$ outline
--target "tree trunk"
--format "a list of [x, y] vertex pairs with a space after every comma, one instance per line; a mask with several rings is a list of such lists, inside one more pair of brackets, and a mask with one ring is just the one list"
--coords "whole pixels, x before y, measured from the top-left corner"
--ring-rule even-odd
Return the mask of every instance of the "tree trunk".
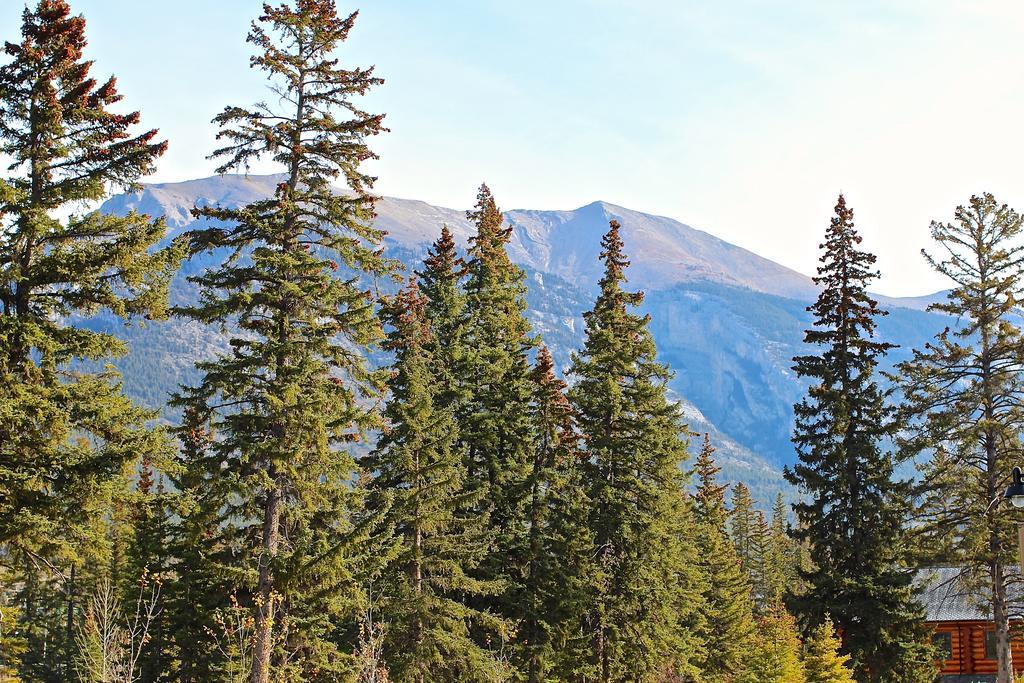
[[997, 559], [991, 567], [993, 584], [993, 613], [995, 625], [997, 664], [997, 683], [1013, 683], [1014, 679], [1008, 611], [1008, 604], [1004, 573], [1001, 565]]
[[68, 680], [72, 680], [74, 668], [74, 640], [75, 591], [76, 565], [72, 563], [68, 580], [67, 587], [66, 624], [65, 629], [65, 674]]
[[414, 575], [415, 593], [418, 601], [417, 616], [415, 624], [417, 649], [416, 676], [416, 683], [426, 683], [426, 669], [425, 664], [422, 660], [422, 645], [424, 638], [424, 625], [422, 615], [423, 574], [422, 567], [422, 552], [423, 544], [421, 518], [420, 498], [423, 488], [423, 483], [420, 476], [420, 453], [417, 449], [414, 459], [416, 495], [414, 511], [415, 526], [414, 535]]
[[540, 495], [537, 471], [541, 468], [541, 462], [535, 462], [534, 480], [531, 493], [530, 553], [528, 586], [530, 606], [527, 629], [528, 645], [534, 649], [534, 653], [530, 655], [528, 666], [528, 683], [541, 683], [539, 657], [535, 652], [539, 651], [537, 647], [540, 636], [537, 612], [538, 612], [537, 561], [540, 554]]
[[607, 652], [606, 633], [605, 628], [602, 622], [599, 627], [597, 648], [598, 650], [601, 668], [601, 677], [602, 683], [611, 683], [610, 672], [610, 660]]
[[[996, 683], [1013, 683], [1013, 667], [1010, 643], [1007, 595], [1001, 556], [1002, 546], [998, 513], [989, 505], [987, 516], [988, 534], [989, 569], [992, 582], [992, 602], [995, 627], [997, 666]], [[980, 328], [981, 344], [980, 353], [984, 419], [989, 426], [997, 420], [995, 405], [996, 401], [992, 363], [992, 327], [983, 323]], [[999, 465], [997, 449], [998, 435], [993, 427], [986, 427], [981, 441], [985, 452], [986, 478], [986, 500], [997, 500], [999, 496]], [[980, 259], [978, 267], [981, 282], [988, 281], [987, 263]], [[980, 307], [986, 314], [990, 309], [990, 304], [983, 292]], [[982, 245], [978, 244], [978, 251], [980, 255]]]
[[268, 492], [264, 510], [264, 521], [259, 568], [258, 599], [254, 638], [251, 677], [251, 683], [269, 683], [269, 674], [273, 637], [274, 607], [274, 582], [271, 564], [277, 552], [279, 537], [281, 494], [281, 486], [274, 476], [272, 488]]
[[[272, 483], [265, 502], [263, 531], [259, 563], [258, 600], [250, 683], [269, 683], [269, 675], [275, 614], [274, 597], [274, 580], [271, 564], [277, 553], [280, 534], [280, 519], [284, 482], [279, 480], [271, 463], [268, 473]], [[288, 201], [293, 201], [300, 180], [301, 142], [305, 119], [305, 72], [297, 88], [296, 112], [294, 117], [288, 177]], [[287, 295], [282, 300], [276, 316], [276, 339], [281, 348], [287, 348], [291, 333], [291, 320], [294, 304]], [[282, 251], [289, 253], [297, 249], [297, 230], [294, 212], [290, 210], [285, 216], [282, 246]], [[279, 351], [274, 361], [275, 379], [280, 380], [289, 361], [287, 352]], [[273, 437], [281, 444], [285, 435], [282, 425], [278, 424], [272, 428]], [[305, 49], [300, 40], [297, 51], [302, 55]], [[285, 277], [291, 281], [292, 272], [287, 272]]]

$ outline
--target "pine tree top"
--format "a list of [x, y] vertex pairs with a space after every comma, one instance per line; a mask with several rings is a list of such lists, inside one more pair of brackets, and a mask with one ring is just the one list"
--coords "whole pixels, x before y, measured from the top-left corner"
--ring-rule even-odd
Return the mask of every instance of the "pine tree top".
[[748, 510], [753, 508], [753, 499], [749, 487], [741, 481], [732, 484], [732, 508], [735, 512], [736, 509], [743, 508]]
[[454, 237], [447, 224], [444, 224], [439, 237], [433, 243], [428, 250], [427, 255], [423, 262], [423, 268], [417, 274], [425, 286], [433, 285], [437, 280], [444, 278], [454, 278], [458, 276], [459, 272], [464, 264], [458, 253]]
[[467, 303], [466, 328], [470, 345], [476, 352], [506, 354], [510, 353], [517, 358], [515, 365], [522, 381], [526, 379], [525, 350], [535, 345], [536, 341], [530, 334], [530, 325], [524, 314], [526, 309], [526, 295], [525, 276], [523, 270], [512, 262], [507, 251], [513, 227], [504, 225], [504, 218], [487, 185], [480, 186], [476, 207], [465, 214], [476, 225], [476, 234], [470, 238], [467, 261], [461, 274], [466, 276], [465, 294]]
[[477, 226], [477, 234], [469, 240], [473, 246], [471, 250], [479, 256], [494, 249], [501, 248], [510, 240], [512, 232], [512, 226], [503, 227], [503, 216], [487, 184], [483, 183], [478, 190], [477, 202], [474, 208], [466, 212], [466, 217]]
[[697, 478], [697, 488], [694, 496], [697, 503], [698, 514], [706, 520], [712, 523], [723, 527], [726, 520], [725, 495], [728, 485], [721, 485], [717, 483], [717, 476], [721, 471], [714, 458], [715, 449], [711, 443], [709, 433], [704, 433], [702, 448], [696, 460], [693, 472]]
[[404, 287], [394, 296], [384, 301], [382, 308], [382, 317], [394, 328], [382, 346], [387, 350], [399, 353], [424, 346], [432, 340], [432, 334], [426, 312], [427, 300], [422, 294], [416, 277], [410, 277]]
[[[620, 365], [620, 372], [630, 373], [640, 368], [627, 369], [625, 365], [638, 364], [644, 366], [644, 371], [664, 378], [669, 376], [668, 368], [655, 362], [656, 348], [647, 326], [650, 320], [649, 316], [636, 313], [632, 309], [641, 304], [644, 298], [643, 291], [631, 292], [622, 288], [626, 280], [625, 269], [629, 266], [620, 232], [621, 224], [612, 218], [609, 223], [609, 229], [602, 238], [600, 257], [604, 265], [604, 273], [599, 282], [600, 292], [592, 309], [583, 314], [587, 331], [587, 336], [583, 355], [574, 356], [579, 362], [589, 357], [589, 363]], [[586, 365], [579, 363], [579, 369], [583, 369]]]
[[554, 369], [554, 361], [549, 349], [546, 345], [542, 345], [538, 351], [535, 365], [532, 374], [533, 381], [538, 387], [542, 387], [552, 394], [562, 395], [560, 400], [555, 400], [552, 404], [564, 405], [567, 410], [571, 410], [568, 399], [563, 395], [568, 384], [557, 376]]
[[621, 226], [618, 220], [612, 219], [609, 223], [609, 229], [602, 238], [600, 257], [604, 265], [604, 273], [599, 283], [602, 293], [607, 294], [613, 294], [613, 300], [616, 307], [639, 306], [643, 301], [644, 296], [642, 292], [626, 292], [621, 289], [621, 285], [627, 282], [625, 270], [631, 264], [624, 252], [624, 243], [620, 234]]
[[[867, 292], [868, 285], [880, 275], [874, 267], [876, 256], [859, 248], [862, 238], [854, 226], [853, 210], [847, 206], [844, 196], [840, 194], [824, 241], [819, 247], [823, 252], [814, 282], [822, 288], [817, 300], [807, 310], [815, 315], [814, 328], [805, 332], [805, 343], [815, 345], [830, 345], [835, 348], [827, 352], [837, 363], [851, 365], [874, 362], [875, 357], [895, 347], [891, 344], [874, 340], [878, 317], [888, 315]], [[798, 372], [822, 372], [809, 357], [796, 358]]]
[[785, 528], [788, 518], [788, 512], [784, 497], [780, 491], [776, 496], [772, 510], [772, 525], [776, 528]]
[[554, 369], [554, 360], [547, 346], [541, 346], [537, 353], [537, 359], [531, 374], [531, 378], [535, 387], [534, 404], [546, 412], [545, 421], [557, 429], [563, 437], [573, 437], [574, 430], [573, 419], [575, 412], [566, 394], [567, 386], [566, 382], [557, 376]]
[[827, 615], [823, 622], [816, 627], [812, 632], [806, 643], [805, 667], [807, 683], [854, 683], [853, 674], [848, 664], [851, 657], [840, 652], [841, 644], [832, 621]]
[[[4, 180], [16, 190], [14, 202], [31, 201], [34, 208], [53, 209], [72, 201], [101, 199], [112, 185], [128, 189], [136, 187], [138, 178], [152, 171], [155, 160], [167, 150], [166, 141], [156, 141], [156, 129], [132, 136], [130, 129], [141, 121], [139, 111], [119, 114], [108, 108], [121, 101], [113, 75], [100, 85], [90, 74], [94, 62], [84, 59], [86, 19], [74, 14], [65, 0], [41, 0], [35, 9], [24, 9], [21, 43], [5, 43], [4, 52], [11, 58], [0, 70], [0, 152], [14, 158], [12, 170], [25, 166], [25, 175]], [[0, 202], [0, 217], [13, 208]]]
[[995, 325], [1000, 317], [1015, 309], [1024, 297], [1024, 284], [1020, 275], [1024, 262], [1024, 245], [1013, 243], [1024, 230], [1024, 217], [1004, 203], [1000, 204], [990, 192], [972, 196], [968, 204], [956, 207], [953, 222], [945, 223], [933, 220], [930, 227], [931, 237], [947, 251], [943, 258], [922, 249], [921, 253], [933, 268], [955, 282], [956, 286], [948, 293], [946, 301], [934, 303], [928, 308], [960, 318], [967, 317], [968, 323], [957, 330], [957, 337], [969, 338], [983, 328]]

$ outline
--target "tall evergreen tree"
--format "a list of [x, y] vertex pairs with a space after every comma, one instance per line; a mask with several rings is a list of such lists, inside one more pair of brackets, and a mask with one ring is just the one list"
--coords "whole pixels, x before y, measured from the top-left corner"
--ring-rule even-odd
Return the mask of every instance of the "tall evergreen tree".
[[526, 482], [529, 497], [527, 518], [529, 547], [520, 597], [524, 615], [517, 633], [518, 647], [526, 679], [532, 683], [558, 678], [569, 679], [592, 675], [586, 664], [589, 643], [581, 637], [585, 626], [585, 608], [592, 571], [592, 547], [587, 515], [590, 507], [584, 488], [586, 460], [582, 457], [573, 409], [566, 395], [566, 383], [555, 375], [553, 358], [546, 347], [541, 347], [532, 373], [533, 395], [530, 414], [534, 430], [529, 474]]
[[[382, 333], [367, 279], [388, 276], [394, 269], [378, 248], [383, 234], [373, 228], [373, 180], [360, 169], [361, 162], [375, 157], [365, 139], [382, 131], [382, 116], [361, 112], [354, 100], [382, 81], [369, 69], [341, 67], [334, 53], [352, 29], [356, 16], [339, 17], [332, 0], [297, 0], [289, 5], [265, 6], [248, 39], [258, 51], [251, 64], [267, 73], [280, 108], [259, 104], [249, 109], [230, 105], [214, 119], [226, 144], [213, 155], [224, 160], [220, 173], [268, 157], [285, 171], [272, 197], [237, 208], [206, 206], [193, 210], [204, 226], [189, 234], [193, 254], [224, 250], [230, 255], [222, 264], [192, 278], [202, 291], [199, 303], [180, 311], [196, 321], [235, 328], [228, 352], [198, 364], [203, 376], [198, 386], [184, 391], [175, 404], [193, 409], [218, 435], [209, 448], [222, 463], [218, 486], [226, 487], [219, 533], [236, 535], [239, 545], [226, 570], [255, 619], [251, 665], [252, 683], [289, 679], [320, 680], [340, 674], [348, 664], [338, 643], [338, 621], [355, 608], [360, 598], [352, 555], [361, 497], [352, 484], [357, 470], [350, 447], [380, 422], [371, 398], [381, 394], [380, 378], [368, 370], [363, 351], [378, 341]], [[340, 178], [347, 193], [334, 193], [330, 184]]]
[[29, 552], [75, 537], [73, 526], [91, 490], [141, 453], [152, 451], [156, 436], [143, 425], [150, 414], [135, 407], [122, 396], [116, 376], [109, 372], [90, 373], [69, 369], [71, 361], [103, 359], [126, 353], [125, 344], [114, 336], [67, 324], [70, 315], [107, 310], [125, 317], [159, 317], [165, 314], [167, 285], [177, 264], [181, 249], [150, 250], [163, 236], [164, 224], [134, 213], [121, 217], [93, 213], [62, 220], [54, 215], [77, 202], [101, 200], [111, 187], [132, 188], [166, 149], [166, 143], [155, 142], [156, 130], [133, 136], [131, 130], [139, 122], [139, 113], [117, 114], [108, 109], [120, 100], [113, 77], [100, 86], [89, 75], [93, 63], [83, 59], [85, 21], [60, 0], [44, 0], [34, 9], [23, 12], [22, 41], [5, 45], [9, 61], [0, 68], [0, 152], [11, 157], [10, 175], [0, 180], [0, 302], [4, 308], [0, 324], [0, 410], [5, 418], [0, 423], [0, 484], [0, 543]]
[[753, 595], [758, 612], [764, 614], [777, 602], [777, 598], [772, 589], [773, 580], [772, 549], [772, 536], [770, 523], [762, 510], [755, 510], [754, 514], [750, 537], [751, 556], [749, 562], [748, 569]]
[[481, 185], [475, 208], [466, 214], [478, 229], [471, 242], [465, 267], [465, 304], [461, 333], [463, 347], [456, 368], [455, 385], [463, 395], [457, 408], [460, 442], [467, 466], [467, 487], [480, 493], [475, 512], [486, 517], [493, 537], [491, 549], [478, 571], [480, 580], [501, 582], [506, 586], [501, 594], [480, 604], [515, 623], [525, 618], [525, 606], [517, 598], [523, 589], [528, 568], [529, 537], [528, 528], [530, 449], [533, 432], [529, 410], [533, 393], [528, 356], [536, 344], [524, 314], [526, 309], [524, 273], [510, 261], [507, 251], [512, 229], [503, 225], [503, 218], [487, 185]]
[[441, 390], [435, 400], [440, 408], [453, 408], [459, 414], [461, 404], [465, 401], [465, 387], [459, 372], [465, 360], [464, 340], [466, 299], [462, 286], [465, 265], [458, 253], [454, 239], [448, 225], [443, 225], [441, 234], [428, 251], [421, 270], [417, 272], [420, 289], [426, 300], [426, 316], [431, 328], [430, 349]]
[[472, 608], [465, 598], [493, 593], [496, 587], [470, 577], [486, 551], [486, 534], [479, 518], [459, 516], [477, 494], [465, 491], [463, 462], [454, 445], [457, 435], [451, 407], [438, 408], [436, 399], [443, 390], [430, 349], [434, 348], [426, 311], [426, 302], [413, 282], [384, 307], [384, 317], [391, 330], [384, 348], [396, 354], [389, 386], [391, 394], [385, 413], [386, 428], [367, 466], [376, 472], [372, 497], [385, 509], [389, 525], [395, 529], [400, 544], [383, 583], [388, 586], [388, 602], [383, 608], [386, 616], [385, 657], [393, 680], [420, 683], [438, 680], [499, 680], [502, 676], [501, 665], [490, 652], [472, 640], [469, 628], [473, 623], [492, 630], [503, 626], [498, 619]]
[[617, 222], [613, 220], [601, 243], [604, 271], [594, 308], [586, 314], [586, 339], [583, 351], [574, 356], [572, 372], [576, 380], [571, 392], [589, 458], [593, 463], [588, 487], [593, 507], [591, 526], [596, 546], [597, 561], [592, 622], [594, 657], [601, 681], [624, 680], [649, 681], [663, 675], [688, 675], [702, 656], [696, 630], [699, 623], [700, 573], [694, 553], [695, 530], [681, 466], [685, 462], [688, 433], [677, 407], [666, 398], [669, 369], [656, 361], [656, 350], [648, 328], [649, 319], [631, 310], [642, 302], [642, 294], [623, 290], [627, 261]]
[[916, 667], [919, 654], [921, 609], [912, 594], [911, 575], [903, 563], [907, 539], [905, 526], [911, 494], [910, 483], [894, 477], [894, 455], [882, 449], [886, 439], [893, 437], [898, 427], [876, 378], [876, 366], [892, 346], [876, 338], [877, 318], [885, 314], [866, 291], [875, 276], [873, 255], [858, 249], [861, 239], [854, 227], [852, 213], [841, 194], [826, 236], [816, 282], [822, 290], [811, 310], [815, 327], [805, 333], [805, 344], [822, 349], [820, 353], [795, 357], [795, 372], [810, 382], [808, 394], [795, 408], [796, 424], [793, 439], [800, 462], [786, 472], [787, 480], [798, 487], [806, 499], [793, 506], [800, 524], [794, 529], [794, 538], [811, 542], [812, 567], [804, 572], [808, 590], [790, 602], [809, 627], [817, 626], [829, 613], [844, 634], [844, 644], [860, 681], [890, 681]]
[[43, 0], [22, 13], [21, 40], [4, 45], [5, 61], [0, 68], [0, 155], [8, 161], [7, 174], [0, 179], [0, 484], [0, 571], [6, 574], [3, 592], [17, 590], [22, 634], [35, 680], [65, 680], [72, 675], [74, 633], [80, 614], [76, 600], [78, 577], [99, 570], [93, 550], [106, 547], [103, 505], [142, 454], [159, 460], [168, 445], [161, 432], [146, 426], [154, 414], [135, 405], [124, 396], [115, 371], [86, 369], [127, 352], [125, 343], [113, 335], [92, 331], [74, 320], [103, 310], [126, 319], [160, 318], [166, 314], [167, 287], [181, 257], [181, 247], [154, 248], [164, 235], [164, 223], [133, 213], [123, 216], [65, 214], [86, 202], [101, 201], [111, 190], [133, 188], [166, 149], [154, 130], [138, 133], [139, 113], [116, 113], [121, 99], [113, 77], [99, 83], [91, 74], [93, 63], [84, 59], [85, 21], [62, 0]]
[[923, 469], [925, 483], [920, 515], [926, 546], [944, 549], [941, 557], [931, 559], [963, 566], [962, 589], [974, 590], [990, 602], [995, 626], [999, 682], [1013, 681], [1013, 667], [1010, 649], [1010, 598], [1007, 591], [1007, 571], [1016, 561], [1016, 525], [1022, 518], [992, 504], [1004, 491], [1012, 466], [1019, 463], [1021, 438], [1024, 433], [1024, 340], [1016, 323], [1023, 287], [1024, 248], [1017, 243], [1024, 226], [1024, 217], [986, 193], [957, 208], [954, 223], [931, 223], [931, 236], [941, 249], [941, 257], [924, 252], [931, 266], [955, 282], [945, 301], [931, 307], [962, 322], [958, 328], [942, 330], [936, 338], [899, 367], [901, 385], [913, 426], [903, 447], [912, 455], [931, 448], [938, 453]]
[[179, 443], [178, 465], [169, 477], [177, 493], [170, 501], [176, 521], [168, 530], [168, 551], [171, 561], [163, 588], [162, 604], [170, 648], [167, 671], [178, 683], [201, 683], [224, 679], [226, 636], [217, 618], [229, 611], [233, 594], [237, 589], [232, 574], [220, 571], [229, 566], [242, 541], [235, 526], [221, 526], [225, 497], [234, 487], [233, 482], [222, 476], [221, 459], [212, 447], [217, 436], [209, 429], [209, 422], [194, 409], [186, 408], [180, 424], [176, 430]]
[[[125, 545], [125, 565], [121, 600], [128, 610], [136, 606], [140, 598], [160, 602], [164, 584], [170, 569], [169, 527], [168, 520], [170, 497], [165, 485], [163, 475], [155, 471], [148, 457], [141, 461], [137, 482], [130, 503], [130, 535]], [[170, 650], [167, 623], [168, 612], [161, 603], [147, 624], [146, 639], [140, 645], [136, 668], [139, 683], [153, 683], [170, 680]]]
[[506, 249], [512, 229], [503, 225], [503, 218], [488, 187], [481, 185], [475, 208], [466, 215], [476, 226], [465, 268], [467, 274], [464, 331], [465, 355], [459, 371], [469, 397], [459, 418], [471, 476], [481, 481], [487, 487], [493, 525], [507, 533], [523, 518], [518, 484], [526, 479], [530, 425], [527, 408], [531, 397], [528, 354], [535, 345], [525, 313], [525, 275], [510, 261]]
[[776, 497], [767, 531], [767, 538], [764, 545], [763, 569], [764, 591], [768, 600], [774, 602], [781, 601], [788, 589], [795, 589], [797, 581], [797, 557], [794, 544], [788, 534], [788, 525], [786, 519], [786, 508], [781, 492]]
[[732, 486], [732, 503], [729, 515], [729, 532], [741, 564], [748, 576], [748, 581], [752, 582], [757, 553], [754, 544], [754, 537], [757, 521], [757, 513], [749, 488], [740, 481]]
[[742, 670], [750, 647], [754, 629], [751, 589], [737, 553], [730, 539], [726, 528], [728, 515], [725, 502], [726, 486], [716, 483], [720, 469], [715, 463], [709, 435], [705, 434], [704, 441], [693, 472], [697, 479], [697, 487], [694, 495], [695, 509], [698, 525], [697, 547], [701, 565], [706, 577], [703, 606], [704, 624], [702, 632], [706, 645], [706, 656], [700, 667], [707, 682], [733, 681]]

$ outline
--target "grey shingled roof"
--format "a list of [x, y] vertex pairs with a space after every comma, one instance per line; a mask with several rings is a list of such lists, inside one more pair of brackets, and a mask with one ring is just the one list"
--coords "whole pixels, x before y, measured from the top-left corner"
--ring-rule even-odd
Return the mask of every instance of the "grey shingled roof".
[[[919, 599], [926, 608], [926, 621], [990, 621], [990, 597], [981, 587], [987, 584], [987, 576], [972, 582], [967, 570], [956, 567], [936, 567], [916, 571], [913, 584], [920, 590]], [[1024, 578], [1016, 565], [1003, 566], [1006, 577], [1011, 620], [1024, 620]]]
[[915, 575], [914, 583], [921, 590], [919, 598], [925, 607], [927, 621], [986, 621], [990, 619], [985, 601], [965, 586], [965, 581], [961, 580], [962, 569], [957, 567], [938, 567], [920, 570]]

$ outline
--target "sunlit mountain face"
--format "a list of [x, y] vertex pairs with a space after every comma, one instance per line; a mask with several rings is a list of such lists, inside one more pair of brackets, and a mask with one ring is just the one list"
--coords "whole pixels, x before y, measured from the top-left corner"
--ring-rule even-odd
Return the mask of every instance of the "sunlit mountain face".
[[[600, 275], [599, 242], [611, 218], [619, 220], [630, 261], [629, 286], [647, 292], [643, 308], [651, 317], [651, 328], [662, 360], [675, 372], [670, 385], [694, 432], [710, 432], [718, 448], [725, 479], [746, 481], [762, 501], [783, 488], [781, 468], [795, 457], [789, 441], [793, 406], [805, 389], [791, 370], [791, 357], [802, 352], [803, 330], [811, 323], [806, 308], [817, 292], [811, 278], [675, 220], [598, 201], [567, 211], [510, 210], [505, 217], [513, 229], [509, 255], [527, 272], [529, 319], [564, 373], [583, 338], [583, 312], [590, 307]], [[123, 372], [128, 393], [157, 408], [177, 385], [194, 381], [193, 362], [225, 348], [227, 336], [217, 330], [176, 319], [129, 328], [108, 316], [97, 316], [89, 324], [111, 330], [129, 340], [132, 353], [116, 362]], [[279, 177], [227, 175], [177, 183], [147, 185], [140, 193], [112, 197], [99, 210], [118, 214], [134, 210], [167, 220], [168, 239], [194, 226], [191, 207], [206, 204], [241, 205], [272, 194]], [[409, 269], [415, 269], [445, 223], [464, 248], [473, 230], [463, 210], [437, 207], [421, 201], [385, 197], [377, 204], [377, 226], [387, 231], [386, 249]], [[904, 358], [947, 324], [943, 317], [923, 310], [934, 297], [899, 299], [879, 297], [891, 314], [880, 321], [879, 334], [899, 347], [889, 357], [889, 365]], [[224, 256], [215, 254], [186, 264], [172, 286], [172, 301], [187, 303], [197, 294], [186, 278]]]

